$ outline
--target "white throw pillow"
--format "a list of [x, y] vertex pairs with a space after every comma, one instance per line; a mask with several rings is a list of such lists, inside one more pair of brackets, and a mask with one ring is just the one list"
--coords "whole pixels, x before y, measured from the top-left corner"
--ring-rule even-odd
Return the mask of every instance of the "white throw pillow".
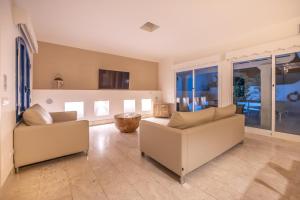
[[33, 125], [37, 125], [52, 124], [53, 122], [53, 120], [50, 114], [39, 105], [37, 104], [34, 105], [26, 110], [23, 114], [23, 120], [25, 123], [26, 124], [30, 126]]

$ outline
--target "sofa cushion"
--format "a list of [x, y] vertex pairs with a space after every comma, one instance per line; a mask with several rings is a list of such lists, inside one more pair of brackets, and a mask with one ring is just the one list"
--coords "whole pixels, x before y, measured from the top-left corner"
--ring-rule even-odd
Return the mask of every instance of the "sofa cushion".
[[213, 120], [215, 115], [215, 108], [211, 107], [213, 108], [210, 108], [195, 112], [174, 112], [171, 117], [170, 122], [169, 120], [168, 126], [173, 128], [184, 129], [192, 127], [203, 124], [209, 122]]
[[215, 116], [215, 120], [217, 120], [233, 116], [234, 114], [235, 116], [236, 110], [236, 105], [232, 104], [224, 107], [216, 108]]
[[147, 121], [151, 122], [165, 126], [167, 126], [170, 120], [169, 118], [146, 118], [144, 119], [143, 120], [143, 121]]
[[30, 126], [33, 125], [37, 125], [52, 124], [53, 122], [53, 120], [50, 114], [39, 105], [37, 104], [34, 105], [28, 109], [23, 113], [23, 120], [25, 123], [25, 124]]

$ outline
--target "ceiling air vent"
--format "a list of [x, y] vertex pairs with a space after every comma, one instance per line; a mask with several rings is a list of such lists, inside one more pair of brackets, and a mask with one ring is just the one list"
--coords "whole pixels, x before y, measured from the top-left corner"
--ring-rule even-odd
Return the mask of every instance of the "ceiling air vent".
[[152, 32], [158, 29], [159, 27], [159, 26], [150, 22], [146, 22], [143, 26], [140, 27], [141, 29], [148, 32]]

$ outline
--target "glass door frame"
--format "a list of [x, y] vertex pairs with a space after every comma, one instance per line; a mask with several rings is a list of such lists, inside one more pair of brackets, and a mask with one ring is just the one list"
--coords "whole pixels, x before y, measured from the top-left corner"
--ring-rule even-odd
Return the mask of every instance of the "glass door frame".
[[272, 136], [279, 138], [291, 140], [300, 142], [300, 136], [298, 135], [288, 133], [280, 132], [279, 132], [275, 130], [276, 120], [276, 56], [280, 56], [280, 55], [293, 53], [300, 52], [300, 48], [296, 48], [298, 49], [288, 50], [284, 50], [272, 54]]
[[251, 60], [260, 59], [270, 57], [272, 58], [272, 71], [271, 69], [272, 76], [271, 81], [272, 79], [272, 97], [271, 122], [272, 120], [271, 126], [271, 130], [259, 129], [261, 128], [247, 127], [246, 125], [246, 132], [258, 134], [267, 136], [265, 135], [273, 136], [279, 138], [295, 141], [299, 141], [300, 143], [300, 136], [292, 134], [280, 132], [275, 131], [276, 115], [276, 62], [275, 58], [280, 55], [298, 52], [300, 52], [300, 48], [294, 48], [296, 49], [288, 50], [282, 50], [272, 53], [262, 54], [245, 57], [231, 60], [230, 66], [231, 72], [230, 71], [231, 76], [231, 80], [232, 80], [230, 88], [231, 88], [231, 103], [233, 103], [233, 72], [234, 68], [233, 67], [234, 63]]
[[[231, 69], [230, 75], [231, 73], [231, 87], [230, 85], [231, 90], [230, 93], [231, 91], [230, 97], [231, 95], [231, 102], [233, 105], [233, 87], [234, 83], [233, 79], [234, 75], [234, 63], [236, 63], [246, 61], [261, 59], [266, 58], [272, 58], [272, 74], [273, 72], [273, 59], [272, 54], [261, 54], [259, 55], [249, 56], [237, 59], [232, 60], [230, 64], [231, 65], [230, 69]], [[269, 130], [258, 128], [246, 126], [245, 127], [246, 132], [254, 133], [262, 135], [272, 135], [273, 123], [273, 97], [272, 95], [272, 99], [271, 122], [272, 120], [271, 130]], [[272, 91], [273, 89], [273, 73], [272, 75]], [[273, 93], [272, 94], [273, 96]]]
[[[269, 74], [271, 76], [271, 80], [269, 77], [270, 82], [267, 83], [271, 84], [271, 88], [273, 85], [272, 74], [272, 57], [270, 54], [266, 54], [261, 56], [248, 57], [243, 59], [235, 60], [231, 62], [231, 82], [231, 103], [234, 104], [234, 78], [235, 64], [239, 64], [241, 62], [252, 62], [267, 59], [265, 60], [270, 60], [271, 62], [268, 66], [263, 66], [266, 67], [271, 71]], [[266, 134], [271, 135], [272, 131], [272, 105], [269, 110], [268, 108], [268, 112], [270, 115], [270, 117], [268, 121], [269, 122], [269, 126], [264, 128], [259, 127], [249, 126], [245, 125], [247, 131], [265, 135]], [[260, 115], [263, 113], [262, 108], [262, 102], [261, 102]], [[262, 84], [262, 75], [260, 75], [260, 79], [259, 83]], [[257, 67], [252, 66], [254, 67], [249, 67], [246, 69], [253, 69]], [[271, 98], [270, 101], [271, 99], [270, 104], [272, 101], [272, 92], [269, 97]], [[247, 121], [246, 113], [245, 112], [245, 117], [246, 117], [245, 121]], [[262, 97], [260, 97], [260, 100], [262, 100]], [[260, 92], [260, 96], [262, 93], [263, 92]]]
[[198, 64], [192, 65], [189, 67], [183, 67], [175, 70], [174, 73], [173, 78], [174, 76], [174, 102], [176, 106], [177, 91], [176, 84], [176, 76], [178, 72], [191, 71], [192, 71], [193, 75], [193, 80], [192, 95], [193, 101], [192, 112], [195, 112], [195, 101], [194, 103], [195, 97], [195, 70], [197, 69], [201, 69], [213, 67], [217, 67], [218, 79], [218, 106], [219, 108], [221, 104], [222, 106], [221, 96], [222, 98], [221, 91], [221, 79], [220, 64], [218, 63], [211, 63], [207, 64], [202, 64], [204, 65]]

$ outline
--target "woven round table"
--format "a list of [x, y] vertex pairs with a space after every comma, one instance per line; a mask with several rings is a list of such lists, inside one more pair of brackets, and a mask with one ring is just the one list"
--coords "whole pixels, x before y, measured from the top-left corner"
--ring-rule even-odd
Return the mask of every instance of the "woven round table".
[[118, 114], [114, 116], [115, 122], [116, 127], [121, 131], [119, 132], [126, 133], [130, 133], [135, 132], [139, 125], [139, 123], [141, 119], [141, 115], [136, 113], [121, 113], [123, 114]]

